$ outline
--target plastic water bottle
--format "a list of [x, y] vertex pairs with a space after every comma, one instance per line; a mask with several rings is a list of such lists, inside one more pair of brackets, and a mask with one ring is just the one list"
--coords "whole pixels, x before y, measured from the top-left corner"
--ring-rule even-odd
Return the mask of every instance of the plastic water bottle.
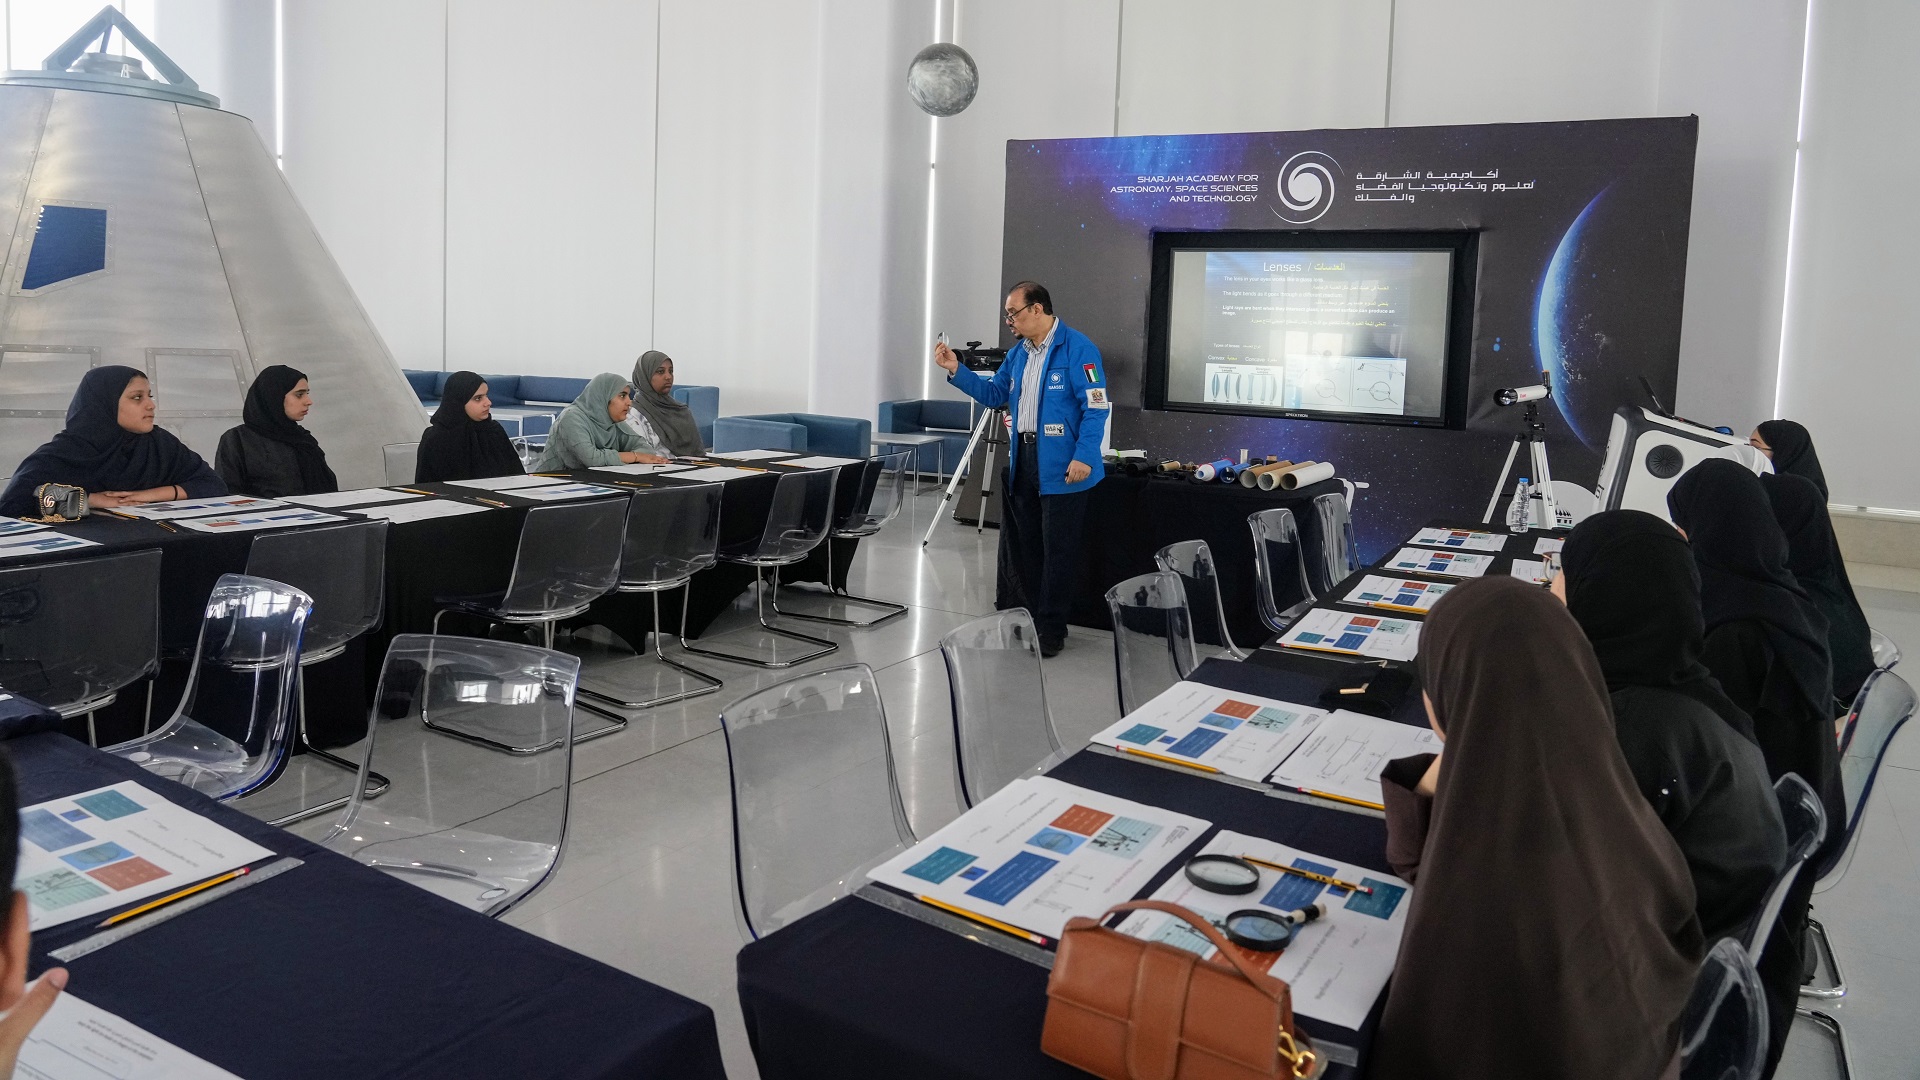
[[1528, 531], [1529, 521], [1529, 504], [1528, 500], [1530, 484], [1529, 478], [1521, 477], [1518, 482], [1507, 512], [1507, 525], [1510, 533], [1521, 534]]

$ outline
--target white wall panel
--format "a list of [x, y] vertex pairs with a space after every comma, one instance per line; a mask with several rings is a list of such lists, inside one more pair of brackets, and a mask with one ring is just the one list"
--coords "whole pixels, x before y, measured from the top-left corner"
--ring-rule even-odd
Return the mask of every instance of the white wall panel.
[[1391, 0], [1349, 0], [1335, 5], [1314, 0], [1217, 0], [1199, 5], [1188, 0], [1124, 0], [1121, 17], [1118, 135], [1298, 130], [1315, 128], [1379, 126], [1384, 116]]
[[722, 412], [732, 414], [806, 409], [814, 330], [815, 208], [819, 171], [816, 113], [819, 100], [821, 22], [819, 0], [743, 5], [664, 0], [662, 14], [654, 346], [675, 356], [679, 380], [723, 387]]
[[1920, 474], [1911, 440], [1920, 399], [1920, 371], [1906, 327], [1920, 292], [1920, 266], [1913, 254], [1920, 227], [1920, 204], [1910, 196], [1910, 178], [1920, 174], [1920, 142], [1914, 138], [1914, 117], [1920, 116], [1920, 84], [1913, 79], [1913, 58], [1920, 53], [1920, 7], [1909, 0], [1862, 0], [1847, 4], [1815, 2], [1798, 201], [1794, 229], [1780, 414], [1804, 423], [1814, 435], [1836, 503], [1920, 511]]
[[1390, 123], [1397, 126], [1572, 120], [1651, 115], [1656, 104], [1661, 0], [1612, 0], [1603, 4], [1580, 0], [1396, 0]]
[[1678, 0], [1667, 5], [1663, 29], [1657, 113], [1664, 115], [1698, 114], [1700, 123], [1685, 297], [1678, 401], [1672, 405], [1686, 415], [1741, 429], [1770, 415], [1775, 391], [1806, 0]]
[[401, 367], [438, 370], [443, 364], [445, 32], [446, 4], [441, 0], [289, 0], [285, 5], [285, 171], [290, 184]]
[[588, 377], [601, 371], [630, 372], [637, 355], [651, 347], [656, 4], [642, 0], [462, 0], [449, 8], [446, 224], [447, 367], [492, 372]]
[[[274, 105], [275, 21], [273, 0], [146, 0], [126, 5], [127, 15], [182, 67], [204, 90], [221, 98], [221, 109], [249, 117], [269, 151], [274, 147]], [[143, 15], [142, 8], [152, 9], [150, 15]]]
[[[1119, 15], [1118, 0], [1064, 0], [1040, 6], [1018, 0], [958, 0], [955, 40], [973, 56], [980, 69], [980, 91], [970, 107], [957, 116], [941, 120], [937, 164], [934, 295], [934, 330], [946, 330], [954, 341], [996, 340], [1005, 284], [1001, 272], [1007, 141], [1020, 139], [1112, 136]], [[1053, 293], [1060, 315], [1071, 324], [1073, 298], [1067, 291]], [[940, 377], [928, 381], [937, 396], [955, 396]]]

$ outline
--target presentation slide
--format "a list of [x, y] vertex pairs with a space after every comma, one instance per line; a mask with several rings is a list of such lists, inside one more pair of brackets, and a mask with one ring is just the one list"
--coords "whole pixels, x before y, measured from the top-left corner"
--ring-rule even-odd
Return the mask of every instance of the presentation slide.
[[1453, 255], [1451, 251], [1183, 250], [1172, 252], [1167, 402], [1238, 410], [1346, 414], [1361, 418], [1438, 420], [1444, 416], [1449, 294]]

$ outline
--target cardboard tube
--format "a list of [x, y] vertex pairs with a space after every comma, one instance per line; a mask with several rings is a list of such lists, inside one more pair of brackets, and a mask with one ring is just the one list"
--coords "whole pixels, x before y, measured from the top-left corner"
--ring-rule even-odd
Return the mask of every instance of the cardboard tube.
[[1282, 478], [1292, 472], [1311, 466], [1316, 463], [1309, 461], [1305, 461], [1297, 463], [1290, 463], [1276, 467], [1263, 473], [1259, 480], [1259, 489], [1265, 491], [1272, 491], [1280, 488]]
[[1281, 479], [1282, 490], [1292, 490], [1332, 478], [1335, 474], [1335, 466], [1331, 463], [1322, 462], [1312, 464], [1307, 467], [1287, 472]]
[[1240, 483], [1246, 488], [1255, 488], [1259, 486], [1259, 478], [1264, 474], [1282, 469], [1293, 465], [1289, 459], [1260, 465], [1254, 466], [1243, 471], [1240, 476]]

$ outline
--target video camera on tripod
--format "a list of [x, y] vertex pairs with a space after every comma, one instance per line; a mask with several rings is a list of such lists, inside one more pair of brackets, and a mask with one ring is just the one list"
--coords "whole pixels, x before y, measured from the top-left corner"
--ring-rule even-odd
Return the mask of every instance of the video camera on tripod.
[[974, 340], [966, 343], [967, 347], [961, 350], [955, 350], [955, 354], [961, 364], [970, 370], [981, 373], [990, 374], [998, 370], [1004, 363], [1009, 350], [1005, 348], [991, 347], [983, 347], [982, 341]]

